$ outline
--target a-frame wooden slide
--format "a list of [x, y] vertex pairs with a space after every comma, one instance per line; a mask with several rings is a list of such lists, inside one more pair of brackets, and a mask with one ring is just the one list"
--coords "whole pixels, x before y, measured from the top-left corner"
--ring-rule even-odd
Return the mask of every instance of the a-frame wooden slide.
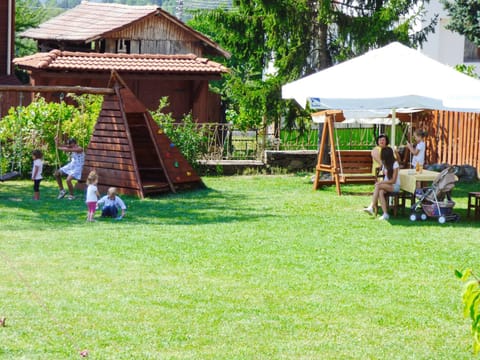
[[110, 82], [113, 86], [114, 94], [104, 96], [102, 108], [87, 149], [81, 182], [76, 185], [81, 188], [85, 186], [84, 182], [90, 171], [95, 170], [99, 176], [98, 188], [103, 192], [109, 187], [116, 187], [120, 193], [135, 195], [142, 198], [150, 194], [155, 194], [180, 190], [204, 187], [202, 180], [177, 148], [163, 132], [161, 128], [157, 125], [144, 105], [140, 102], [126, 85], [117, 73], [113, 71]]

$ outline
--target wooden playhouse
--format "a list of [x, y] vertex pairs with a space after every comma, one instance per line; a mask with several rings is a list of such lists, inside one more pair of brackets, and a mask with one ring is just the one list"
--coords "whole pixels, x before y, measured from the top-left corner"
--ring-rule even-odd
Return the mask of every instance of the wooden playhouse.
[[156, 123], [146, 108], [135, 96], [114, 70], [110, 82], [113, 88], [113, 94], [105, 95], [101, 111], [86, 152], [82, 178], [77, 187], [84, 188], [86, 179], [90, 171], [95, 170], [99, 178], [98, 185], [100, 190], [103, 194], [108, 187], [116, 187], [120, 193], [133, 195], [143, 198], [149, 195], [203, 187], [204, 183], [176, 146]]

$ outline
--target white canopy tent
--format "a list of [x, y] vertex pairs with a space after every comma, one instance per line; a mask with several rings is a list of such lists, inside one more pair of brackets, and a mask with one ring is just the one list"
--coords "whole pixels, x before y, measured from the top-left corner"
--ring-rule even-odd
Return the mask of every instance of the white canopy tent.
[[[312, 109], [382, 111], [391, 112], [391, 117], [395, 119], [397, 110], [408, 108], [470, 112], [480, 112], [480, 81], [459, 72], [399, 43], [392, 43], [384, 47], [371, 51], [363, 55], [285, 85], [282, 88], [282, 97], [286, 99], [294, 99], [305, 108], [308, 100]], [[318, 187], [320, 171], [329, 171], [335, 179], [339, 194], [340, 176], [335, 156], [331, 157], [333, 161], [330, 165], [320, 163], [324, 148], [320, 146], [314, 189]], [[326, 144], [325, 137], [332, 138], [332, 121], [328, 120], [323, 131], [321, 145]], [[394, 146], [395, 126], [392, 126], [391, 145]]]
[[[405, 108], [413, 108], [437, 110], [445, 110], [469, 112], [480, 112], [480, 81], [459, 72], [451, 68], [397, 42], [395, 42], [381, 48], [369, 51], [365, 54], [287, 84], [282, 87], [282, 98], [287, 99], [295, 99], [302, 107], [306, 107], [308, 100], [312, 109], [321, 109], [381, 111], [392, 111], [392, 118], [395, 118], [397, 110]], [[391, 142], [394, 147], [396, 127], [392, 126]]]
[[327, 69], [282, 86], [282, 97], [286, 99], [294, 99], [304, 108], [309, 100], [312, 107], [320, 109], [355, 110], [369, 110], [411, 108], [473, 112], [480, 112], [480, 81], [463, 74], [422, 54], [399, 43], [392, 43], [384, 47], [371, 51], [365, 54]]

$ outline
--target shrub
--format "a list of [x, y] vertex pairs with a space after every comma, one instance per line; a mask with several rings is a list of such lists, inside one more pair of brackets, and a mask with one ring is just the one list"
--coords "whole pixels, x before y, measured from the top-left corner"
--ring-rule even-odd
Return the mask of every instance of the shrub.
[[150, 112], [154, 120], [162, 129], [169, 138], [179, 149], [187, 160], [192, 166], [196, 167], [196, 161], [207, 151], [206, 146], [206, 142], [205, 129], [193, 120], [193, 117], [191, 113], [185, 115], [181, 123], [176, 123], [172, 113], [165, 113], [164, 110], [169, 105], [167, 96], [160, 99], [158, 110], [150, 111]]
[[56, 135], [62, 139], [74, 137], [81, 146], [86, 147], [88, 143], [100, 111], [103, 98], [98, 95], [80, 95], [68, 94], [67, 96], [77, 102], [78, 107], [61, 102], [47, 102], [43, 97], [38, 96], [27, 106], [20, 106], [10, 109], [7, 115], [2, 118], [0, 122], [1, 165], [3, 172], [13, 169], [24, 173], [30, 170], [32, 158], [30, 153], [35, 149], [39, 149], [43, 152], [45, 163], [59, 165], [67, 160], [67, 154], [56, 151], [55, 140]]

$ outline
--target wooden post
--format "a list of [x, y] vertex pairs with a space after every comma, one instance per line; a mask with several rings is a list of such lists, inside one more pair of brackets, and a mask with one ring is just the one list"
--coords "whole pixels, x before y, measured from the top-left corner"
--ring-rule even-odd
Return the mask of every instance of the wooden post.
[[[330, 183], [334, 182], [336, 186], [337, 194], [341, 196], [340, 174], [339, 176], [334, 134], [334, 115], [327, 113], [324, 125], [321, 139], [320, 144], [320, 148], [317, 161], [316, 171], [314, 183], [314, 189], [316, 191], [321, 183]], [[324, 164], [323, 161], [324, 153], [326, 146], [328, 140], [330, 155], [330, 164]], [[327, 172], [331, 174], [332, 180], [324, 181], [320, 180], [320, 176], [321, 172]]]
[[110, 88], [101, 88], [78, 86], [42, 86], [20, 85], [0, 85], [0, 92], [35, 92], [33, 93], [41, 92], [39, 93], [46, 92], [73, 93], [78, 93], [82, 94], [86, 93], [91, 94], [106, 95], [110, 95], [115, 93], [114, 89]]

